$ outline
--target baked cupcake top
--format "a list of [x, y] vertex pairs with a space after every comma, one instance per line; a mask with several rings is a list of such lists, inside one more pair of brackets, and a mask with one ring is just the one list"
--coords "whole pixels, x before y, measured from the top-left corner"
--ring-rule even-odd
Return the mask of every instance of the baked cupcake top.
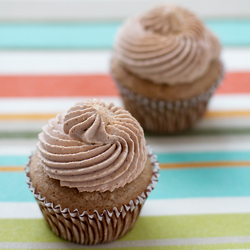
[[57, 115], [57, 117], [50, 120], [47, 125], [43, 127], [43, 132], [39, 134], [38, 153], [40, 159], [46, 173], [51, 178], [60, 180], [61, 186], [66, 186], [72, 188], [77, 188], [80, 192], [85, 191], [91, 192], [96, 191], [104, 192], [108, 190], [112, 192], [116, 188], [122, 187], [136, 179], [143, 169], [147, 158], [147, 153], [145, 140], [143, 130], [135, 118], [133, 118], [129, 112], [111, 103], [107, 105], [102, 101], [94, 99], [84, 102], [78, 103], [67, 111], [67, 113]]
[[120, 29], [117, 38], [114, 55], [120, 60], [129, 71], [142, 78], [147, 79], [157, 84], [166, 84], [170, 85], [183, 84], [187, 84], [192, 82], [202, 76], [206, 71], [213, 60], [219, 58], [220, 50], [220, 45], [217, 39], [203, 24], [194, 14], [183, 8], [170, 5], [164, 5], [155, 8], [144, 14], [128, 19]]

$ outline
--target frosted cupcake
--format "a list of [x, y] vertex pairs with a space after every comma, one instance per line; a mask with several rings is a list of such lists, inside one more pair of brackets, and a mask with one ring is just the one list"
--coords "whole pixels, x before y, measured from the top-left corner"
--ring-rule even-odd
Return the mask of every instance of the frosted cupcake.
[[53, 232], [64, 239], [81, 244], [96, 244], [112, 241], [125, 235], [133, 226], [146, 199], [156, 184], [158, 176], [158, 166], [152, 152], [146, 146], [143, 131], [138, 122], [131, 116], [129, 112], [112, 104], [107, 105], [101, 101], [95, 99], [85, 102], [78, 103], [64, 114], [60, 114], [55, 118], [51, 119], [39, 135], [39, 141], [37, 145], [37, 152], [31, 157], [30, 162], [26, 170], [27, 174], [27, 182], [38, 203], [45, 218]]
[[182, 8], [170, 5], [164, 5], [151, 10], [144, 14], [128, 19], [120, 29], [116, 40], [114, 52], [111, 64], [111, 72], [118, 86], [126, 108], [139, 122], [146, 131], [164, 133], [176, 133], [190, 128], [204, 113], [209, 99], [220, 82], [222, 77], [223, 71], [222, 63], [219, 58], [221, 48], [218, 40], [203, 24], [194, 14]]

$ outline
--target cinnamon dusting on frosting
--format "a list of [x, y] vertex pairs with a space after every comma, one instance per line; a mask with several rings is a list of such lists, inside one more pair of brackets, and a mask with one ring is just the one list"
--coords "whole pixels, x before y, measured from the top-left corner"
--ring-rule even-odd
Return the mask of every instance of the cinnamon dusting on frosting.
[[213, 60], [218, 59], [220, 52], [220, 45], [217, 39], [202, 23], [194, 14], [182, 8], [170, 5], [165, 5], [156, 8], [142, 15], [127, 20], [120, 30], [115, 47], [115, 52], [114, 56], [118, 58], [126, 67], [130, 71], [141, 78], [151, 80], [153, 83], [173, 85], [190, 83], [203, 75], [206, 71]]
[[107, 105], [101, 101], [94, 99], [89, 101], [78, 103], [65, 114], [59, 115], [55, 118], [51, 119], [47, 125], [43, 128], [43, 132], [39, 135], [38, 150], [38, 154], [47, 175], [52, 178], [60, 180], [61, 186], [76, 187], [80, 192], [85, 191], [98, 191], [103, 192], [107, 190], [112, 191], [116, 188], [122, 187], [134, 180], [142, 171], [146, 161], [147, 153], [143, 130], [137, 121], [133, 118], [129, 112], [112, 104]]

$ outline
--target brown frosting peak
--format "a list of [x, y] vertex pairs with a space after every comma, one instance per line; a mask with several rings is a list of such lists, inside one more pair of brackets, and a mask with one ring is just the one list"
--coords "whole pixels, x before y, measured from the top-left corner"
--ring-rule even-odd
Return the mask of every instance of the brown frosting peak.
[[142, 78], [150, 80], [155, 83], [173, 85], [177, 84], [190, 83], [203, 75], [208, 68], [211, 61], [218, 58], [220, 53], [220, 45], [216, 37], [208, 30], [204, 26], [200, 20], [192, 13], [182, 8], [169, 5], [165, 5], [156, 8], [140, 16], [131, 18], [123, 25], [118, 34], [117, 41], [115, 48], [115, 55], [126, 67], [130, 71]]
[[168, 5], [168, 7], [164, 6], [160, 6], [148, 12], [147, 15], [142, 16], [141, 21], [141, 23], [145, 29], [157, 33], [161, 35], [167, 35], [171, 33], [177, 33], [189, 31], [195, 23], [199, 26], [200, 30], [203, 30], [203, 26], [201, 22], [196, 22], [197, 18], [191, 13], [190, 12], [173, 5]]
[[134, 180], [143, 170], [146, 160], [147, 153], [143, 130], [137, 121], [133, 118], [129, 112], [111, 103], [107, 105], [101, 101], [94, 99], [89, 101], [78, 103], [65, 114], [59, 115], [55, 118], [50, 120], [48, 124], [43, 128], [43, 132], [39, 135], [38, 152], [44, 168], [45, 172], [52, 178], [60, 180], [61, 186], [76, 187], [80, 191], [98, 191], [103, 192], [107, 190], [112, 191], [116, 188], [122, 187]]

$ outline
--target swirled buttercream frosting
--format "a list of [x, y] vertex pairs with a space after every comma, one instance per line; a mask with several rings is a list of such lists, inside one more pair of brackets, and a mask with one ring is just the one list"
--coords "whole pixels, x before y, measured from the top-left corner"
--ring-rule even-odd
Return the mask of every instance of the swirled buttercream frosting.
[[115, 50], [114, 54], [125, 66], [129, 71], [142, 78], [150, 80], [154, 83], [159, 84], [166, 84], [170, 85], [190, 83], [202, 76], [209, 67], [211, 60], [218, 59], [220, 52], [220, 45], [217, 39], [202, 23], [196, 16], [187, 10], [182, 8], [169, 5], [162, 5], [142, 15], [128, 19], [120, 29], [116, 41]]
[[72, 188], [77, 188], [80, 192], [85, 191], [91, 192], [96, 191], [104, 192], [108, 190], [112, 192], [116, 188], [122, 187], [134, 180], [143, 170], [147, 157], [147, 153], [143, 130], [137, 121], [133, 118], [129, 112], [111, 103], [107, 105], [102, 101], [94, 99], [86, 102], [82, 102], [78, 103], [64, 114], [60, 114], [55, 118], [51, 119], [46, 126], [43, 127], [43, 132], [39, 134], [38, 150], [38, 154], [45, 171], [49, 177], [60, 180], [61, 186], [66, 186]]

